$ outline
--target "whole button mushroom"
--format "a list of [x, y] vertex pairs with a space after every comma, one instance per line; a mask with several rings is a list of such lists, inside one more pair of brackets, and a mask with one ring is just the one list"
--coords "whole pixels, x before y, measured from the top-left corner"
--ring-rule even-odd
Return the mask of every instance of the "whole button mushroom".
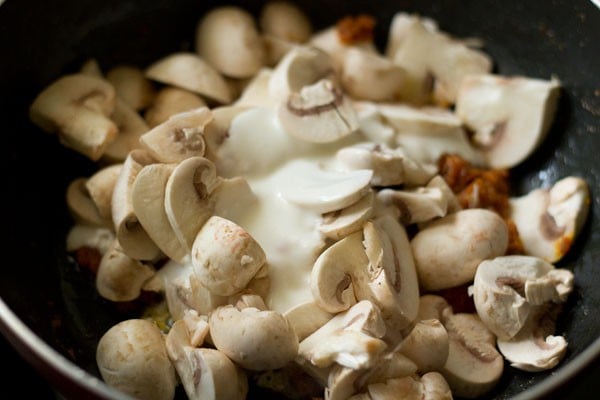
[[266, 310], [261, 310], [251, 307], [239, 309], [231, 305], [227, 305], [218, 308], [209, 314], [209, 323], [211, 335], [215, 347], [243, 368], [255, 371], [274, 369], [280, 368], [295, 359], [298, 353], [298, 339], [292, 326], [284, 316], [276, 311]]
[[205, 15], [198, 23], [196, 35], [196, 52], [221, 73], [227, 76], [235, 78], [247, 78], [252, 76], [266, 63], [266, 54], [264, 44], [256, 26], [253, 16], [242, 8], [231, 6], [217, 7]]
[[135, 398], [153, 400], [168, 400], [174, 398], [177, 381], [175, 371], [168, 357], [164, 337], [158, 327], [151, 321], [140, 319], [129, 319], [121, 322], [111, 328], [103, 335], [98, 344], [96, 354], [96, 359], [101, 376], [107, 384]]
[[431, 222], [423, 229], [417, 233], [411, 241], [412, 248], [421, 288], [426, 291], [434, 291], [457, 286], [472, 281], [478, 266], [481, 261], [504, 255], [508, 244], [508, 230], [505, 222], [497, 213], [484, 209], [465, 209]]

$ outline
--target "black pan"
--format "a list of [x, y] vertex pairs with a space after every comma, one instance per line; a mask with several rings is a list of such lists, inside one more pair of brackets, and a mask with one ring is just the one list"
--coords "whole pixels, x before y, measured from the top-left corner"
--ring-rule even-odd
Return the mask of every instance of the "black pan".
[[[44, 134], [28, 121], [27, 110], [34, 96], [46, 85], [63, 73], [73, 71], [88, 57], [96, 57], [104, 68], [126, 62], [143, 66], [172, 51], [191, 48], [194, 26], [202, 12], [220, 2], [192, 0], [155, 0], [53, 1], [8, 0], [0, 6], [0, 118], [5, 155], [3, 171], [7, 184], [4, 190], [3, 266], [0, 271], [0, 328], [12, 346], [67, 398], [119, 398], [118, 394], [99, 381], [94, 359], [95, 345], [100, 335], [128, 312], [115, 313], [115, 307], [95, 295], [91, 279], [73, 263], [64, 250], [65, 235], [71, 223], [65, 206], [64, 195], [67, 184], [76, 176], [88, 176], [96, 169], [94, 164], [57, 143], [56, 137]], [[593, 198], [589, 220], [575, 246], [559, 265], [574, 271], [576, 289], [559, 321], [558, 332], [569, 340], [569, 349], [564, 361], [554, 371], [532, 374], [520, 372], [508, 367], [499, 385], [489, 398], [534, 398], [548, 393], [580, 371], [600, 354], [600, 225], [598, 188], [600, 183], [600, 10], [588, 0], [514, 0], [348, 1], [319, 0], [302, 2], [303, 7], [317, 27], [322, 27], [347, 14], [370, 13], [377, 18], [378, 44], [383, 43], [393, 13], [400, 10], [420, 12], [437, 20], [442, 28], [458, 36], [478, 37], [485, 41], [485, 49], [497, 63], [496, 70], [505, 75], [519, 74], [547, 79], [556, 75], [565, 86], [556, 120], [546, 141], [531, 159], [511, 172], [514, 182], [514, 195], [550, 183], [568, 175], [580, 175], [590, 184]], [[261, 1], [232, 1], [256, 13]]]

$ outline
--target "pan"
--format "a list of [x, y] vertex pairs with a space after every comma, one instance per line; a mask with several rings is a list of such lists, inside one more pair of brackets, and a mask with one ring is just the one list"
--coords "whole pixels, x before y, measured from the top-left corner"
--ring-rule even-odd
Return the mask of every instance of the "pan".
[[[116, 322], [139, 311], [134, 308], [116, 310], [114, 305], [101, 299], [94, 290], [93, 282], [66, 253], [64, 239], [72, 223], [63, 198], [68, 183], [77, 176], [88, 176], [97, 168], [92, 162], [58, 144], [55, 137], [43, 134], [29, 121], [27, 111], [37, 92], [65, 72], [76, 70], [84, 60], [94, 57], [106, 68], [121, 62], [143, 66], [176, 49], [191, 49], [195, 25], [204, 11], [223, 3], [215, 1], [157, 0], [53, 1], [9, 0], [0, 3], [0, 111], [4, 144], [4, 205], [3, 266], [0, 272], [0, 330], [19, 354], [65, 398], [118, 399], [124, 396], [100, 382], [95, 361], [95, 346], [103, 332]], [[600, 144], [600, 10], [589, 0], [494, 1], [490, 0], [302, 1], [301, 6], [318, 29], [348, 14], [368, 13], [376, 17], [376, 40], [383, 45], [393, 13], [400, 11], [415, 12], [435, 19], [443, 30], [460, 37], [479, 37], [495, 62], [495, 71], [505, 75], [523, 75], [543, 78], [558, 77], [564, 86], [556, 118], [545, 142], [526, 162], [511, 171], [513, 193], [521, 194], [569, 175], [582, 176], [590, 185], [592, 196], [590, 215], [576, 244], [558, 266], [574, 271], [575, 289], [559, 319], [557, 330], [570, 341], [564, 360], [552, 371], [529, 374], [508, 367], [496, 389], [485, 398], [493, 399], [526, 399], [543, 397], [575, 376], [600, 355], [600, 273], [600, 221], [599, 208], [600, 167], [597, 154]], [[263, 3], [259, 1], [229, 1], [257, 14]]]

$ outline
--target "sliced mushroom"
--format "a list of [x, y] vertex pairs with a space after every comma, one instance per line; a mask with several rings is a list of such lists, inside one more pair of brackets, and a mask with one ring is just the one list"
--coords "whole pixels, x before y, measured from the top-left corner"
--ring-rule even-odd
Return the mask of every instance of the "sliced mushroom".
[[567, 177], [556, 182], [552, 187], [545, 189], [536, 189], [523, 196], [510, 199], [510, 216], [516, 226], [526, 254], [539, 257], [551, 263], [557, 262], [568, 252], [586, 220], [589, 212], [590, 202], [590, 195], [588, 185], [581, 177]]
[[99, 294], [106, 299], [117, 302], [124, 301], [130, 301], [138, 298], [145, 283], [152, 278], [155, 272], [153, 267], [133, 259], [124, 253], [116, 240], [102, 257], [96, 277], [96, 287]]
[[173, 324], [166, 339], [166, 346], [169, 357], [175, 368], [188, 398], [198, 400], [215, 400], [222, 399], [241, 400], [245, 399], [248, 389], [247, 377], [230, 359], [218, 350], [207, 348], [197, 348], [191, 344], [190, 334], [185, 320], [179, 320]]
[[285, 312], [284, 315], [288, 320], [292, 326], [300, 342], [324, 325], [333, 318], [333, 314], [326, 311], [321, 308], [314, 302], [305, 302], [294, 307]]
[[111, 226], [112, 224], [112, 200], [115, 184], [121, 172], [122, 164], [114, 164], [102, 168], [97, 171], [85, 181], [85, 189], [96, 206], [99, 214], [106, 225]]
[[431, 291], [458, 286], [472, 281], [478, 266], [481, 261], [504, 255], [508, 244], [508, 230], [505, 222], [497, 213], [484, 209], [465, 209], [430, 222], [412, 238], [411, 245], [418, 274], [420, 287], [426, 291]]
[[70, 182], [66, 191], [66, 201], [70, 214], [76, 223], [87, 225], [100, 226], [107, 226], [106, 220], [104, 218], [101, 214], [96, 204], [92, 198], [86, 186], [88, 178], [83, 177], [79, 177]]
[[324, 143], [333, 142], [349, 135], [358, 129], [358, 119], [350, 101], [330, 80], [324, 79], [310, 85], [304, 86], [299, 92], [291, 93], [287, 101], [280, 105], [278, 111], [279, 120], [284, 130], [293, 137], [313, 143]]
[[244, 78], [253, 76], [265, 63], [265, 49], [253, 17], [250, 13], [240, 7], [230, 6], [221, 6], [213, 9], [204, 15], [198, 23], [196, 33], [196, 52], [221, 73], [229, 77]]
[[132, 188], [136, 177], [143, 167], [155, 162], [148, 153], [142, 150], [132, 150], [124, 162], [119, 176], [114, 187], [112, 201], [112, 214], [113, 222], [117, 238], [120, 245], [125, 253], [132, 258], [140, 260], [152, 260], [158, 257], [161, 253], [156, 244], [152, 241], [143, 227], [139, 222], [134, 210], [131, 197]]
[[331, 57], [335, 70], [338, 74], [343, 70], [344, 64], [344, 59], [347, 52], [352, 49], [357, 49], [374, 54], [378, 53], [375, 45], [372, 40], [366, 40], [351, 44], [344, 43], [340, 38], [339, 32], [336, 26], [332, 26], [319, 31], [314, 34], [309, 41], [310, 45], [315, 47], [326, 53]]
[[[449, 35], [433, 28], [431, 24], [424, 22], [417, 16], [410, 16], [408, 21], [402, 23], [401, 40], [395, 40], [390, 37], [389, 42], [393, 42], [393, 54], [387, 54], [393, 61], [403, 67], [407, 73], [407, 77], [403, 86], [403, 100], [417, 104], [427, 103], [432, 97], [441, 105], [452, 104], [456, 101], [458, 88], [464, 78], [469, 75], [487, 73], [491, 71], [492, 65], [490, 57], [481, 51], [468, 47], [465, 43], [455, 39]], [[397, 34], [399, 30], [391, 29], [389, 34]]]
[[373, 102], [359, 101], [354, 101], [353, 104], [359, 120], [359, 130], [368, 141], [388, 146], [395, 145], [395, 129], [387, 123], [379, 111], [379, 105]]
[[507, 340], [515, 336], [525, 325], [532, 308], [548, 302], [562, 303], [567, 300], [568, 295], [573, 289], [573, 275], [571, 271], [564, 269], [555, 269], [553, 265], [539, 258], [528, 256], [511, 255], [483, 261], [477, 269], [472, 291], [477, 312], [485, 325], [500, 339]]
[[154, 400], [170, 400], [174, 398], [177, 381], [175, 371], [168, 357], [163, 334], [153, 322], [141, 319], [130, 319], [118, 323], [105, 332], [98, 343], [96, 354], [96, 361], [103, 380], [110, 386], [133, 397]]
[[338, 314], [325, 324], [303, 340], [299, 345], [298, 354], [300, 358], [299, 363], [309, 362], [320, 368], [331, 366], [334, 362], [351, 369], [362, 369], [372, 367], [388, 345], [379, 338], [384, 336], [386, 330], [385, 325], [378, 308], [369, 301], [364, 300], [357, 303], [346, 311]]
[[338, 240], [350, 234], [360, 230], [373, 213], [373, 209], [375, 198], [375, 192], [371, 190], [359, 200], [351, 205], [342, 209], [323, 214], [321, 223], [318, 228], [320, 232], [331, 239]]
[[384, 382], [371, 384], [367, 387], [368, 399], [373, 400], [389, 400], [401, 398], [409, 400], [450, 400], [453, 398], [449, 387], [443, 376], [436, 372], [431, 372], [426, 374], [421, 378], [410, 376], [389, 379]]
[[444, 193], [441, 189], [433, 187], [419, 187], [415, 189], [407, 190], [381, 189], [377, 194], [377, 202], [385, 209], [386, 209], [404, 225], [426, 222], [447, 215], [447, 200]]
[[29, 114], [31, 121], [47, 132], [58, 133], [61, 143], [95, 161], [101, 157], [109, 143], [114, 140], [118, 132], [118, 128], [110, 118], [115, 106], [116, 94], [111, 84], [100, 78], [82, 74], [73, 74], [64, 76], [53, 82], [39, 93], [30, 107]]
[[193, 156], [203, 156], [205, 151], [205, 144], [203, 136], [203, 132], [206, 126], [213, 119], [210, 110], [206, 107], [196, 109], [171, 116], [167, 121], [147, 132], [140, 137], [140, 142], [143, 148], [145, 149], [158, 161], [166, 163], [176, 163]]
[[545, 304], [547, 305], [537, 306], [532, 309], [523, 328], [514, 337], [509, 340], [497, 339], [498, 348], [506, 360], [510, 362], [512, 367], [522, 370], [532, 372], [536, 372], [550, 369], [555, 367], [562, 360], [566, 353], [568, 344], [563, 336], [554, 336], [556, 318], [561, 308], [554, 304]]
[[285, 1], [270, 1], [265, 4], [261, 10], [259, 18], [259, 25], [263, 33], [291, 42], [302, 43], [306, 42], [310, 38], [312, 31], [312, 26], [306, 14], [295, 4]]
[[277, 101], [286, 101], [291, 94], [298, 92], [305, 86], [311, 85], [332, 74], [332, 66], [330, 57], [324, 52], [314, 47], [308, 46], [297, 46], [287, 53], [274, 69], [269, 82], [269, 94]]
[[209, 98], [220, 103], [229, 103], [232, 99], [229, 87], [222, 76], [211, 66], [205, 61], [197, 55], [192, 53], [181, 52], [172, 54], [155, 62], [146, 69], [145, 74], [149, 79], [162, 83], [185, 89]]
[[254, 371], [258, 371], [281, 368], [296, 358], [298, 351], [298, 340], [293, 328], [287, 319], [280, 313], [268, 310], [260, 310], [251, 307], [240, 310], [232, 306], [222, 306], [210, 313], [209, 318], [211, 337], [217, 349], [221, 351], [237, 364], [244, 368]]
[[361, 371], [361, 375], [354, 381], [354, 386], [360, 390], [365, 390], [367, 386], [373, 383], [381, 383], [394, 378], [400, 378], [416, 374], [418, 367], [413, 361], [401, 353], [395, 350], [394, 350], [381, 356], [376, 365], [367, 370]]
[[504, 360], [501, 354], [495, 348], [495, 337], [485, 326], [476, 314], [454, 314], [448, 313], [443, 321], [445, 327], [448, 332], [450, 340], [448, 357], [446, 363], [441, 372], [452, 390], [452, 394], [457, 397], [476, 398], [486, 393], [496, 385], [503, 373]]
[[188, 254], [185, 247], [180, 243], [168, 219], [165, 208], [166, 185], [169, 178], [175, 168], [174, 164], [155, 163], [143, 167], [136, 176], [131, 189], [131, 202], [135, 214], [139, 222], [152, 240], [161, 251], [170, 258], [176, 261], [180, 261]]
[[254, 206], [258, 200], [257, 197], [248, 183], [243, 177], [235, 177], [228, 179], [222, 179], [217, 187], [211, 193], [211, 201], [214, 205], [213, 212], [215, 216], [218, 216], [236, 223], [239, 223], [246, 211]]
[[165, 197], [165, 211], [172, 228], [181, 244], [190, 252], [196, 236], [204, 224], [213, 213], [213, 206], [210, 200], [210, 196], [214, 189], [220, 182], [216, 175], [216, 169], [213, 163], [202, 157], [191, 157], [184, 160], [177, 165], [167, 181]]
[[117, 136], [106, 148], [101, 159], [111, 162], [121, 162], [125, 160], [130, 151], [140, 148], [140, 137], [150, 129], [142, 117], [130, 106], [122, 100], [117, 98], [115, 109], [112, 115], [112, 119], [117, 125], [119, 132]]
[[135, 65], [118, 65], [108, 70], [106, 74], [106, 78], [114, 87], [118, 96], [127, 104], [135, 110], [141, 110], [147, 108], [152, 102], [155, 95], [155, 90], [150, 81], [144, 76], [144, 72]]
[[417, 365], [419, 374], [434, 371], [439, 371], [445, 364], [447, 360], [449, 349], [449, 338], [448, 333], [441, 322], [437, 319], [427, 319], [416, 322], [410, 332], [400, 343], [395, 350], [405, 355]]
[[286, 54], [294, 49], [294, 48], [300, 44], [283, 39], [277, 37], [269, 34], [263, 34], [262, 36], [265, 47], [266, 55], [266, 65], [269, 67], [274, 67], [284, 58]]
[[375, 53], [357, 48], [350, 48], [345, 52], [341, 76], [341, 82], [344, 89], [354, 98], [361, 100], [378, 101], [378, 102], [389, 101], [393, 101], [397, 99], [404, 82], [405, 73], [402, 67], [394, 63], [390, 60]]
[[356, 170], [343, 172], [339, 171], [321, 169], [318, 164], [300, 160], [288, 162], [286, 168], [290, 174], [298, 170], [296, 181], [288, 183], [281, 191], [283, 198], [296, 205], [321, 213], [325, 213], [342, 209], [353, 204], [364, 196], [369, 190], [369, 185], [372, 178], [372, 170]]
[[144, 117], [149, 127], [153, 128], [168, 120], [172, 116], [177, 114], [206, 106], [206, 102], [198, 95], [189, 91], [175, 87], [167, 86], [160, 90], [156, 95], [151, 106], [144, 112]]
[[490, 167], [495, 168], [512, 168], [524, 160], [544, 141], [555, 115], [560, 91], [560, 83], [554, 79], [548, 81], [524, 77], [508, 77], [493, 75], [477, 75], [465, 78], [460, 87], [456, 105], [456, 114], [462, 119], [466, 126], [474, 132], [473, 140], [482, 150]]
[[218, 216], [212, 216], [207, 220], [198, 233], [193, 243], [191, 258], [194, 272], [202, 284], [211, 292], [220, 296], [230, 296], [243, 290], [260, 269], [266, 261], [266, 255], [261, 247], [248, 232], [233, 222]]
[[419, 186], [428, 182], [432, 177], [432, 172], [410, 158], [401, 147], [391, 148], [384, 144], [379, 144], [371, 142], [365, 142], [340, 149], [336, 154], [336, 160], [341, 168], [356, 169], [373, 169], [373, 177], [371, 181], [371, 185], [376, 186], [390, 186], [403, 184], [411, 186]]
[[415, 107], [403, 104], [381, 104], [376, 108], [386, 122], [394, 128], [396, 133], [394, 137], [395, 145], [403, 148], [407, 155], [416, 161], [429, 164], [436, 164], [440, 156], [445, 153], [454, 153], [476, 165], [482, 165], [485, 161], [481, 153], [471, 144], [459, 118], [447, 109], [438, 107]]

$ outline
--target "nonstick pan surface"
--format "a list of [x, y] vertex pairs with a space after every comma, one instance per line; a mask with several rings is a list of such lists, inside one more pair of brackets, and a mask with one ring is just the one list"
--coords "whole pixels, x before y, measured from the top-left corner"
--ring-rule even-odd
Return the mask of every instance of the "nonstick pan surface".
[[[104, 331], [136, 310], [119, 310], [96, 295], [92, 280], [65, 253], [64, 240], [71, 223], [64, 200], [65, 188], [74, 177], [91, 175], [96, 165], [58, 144], [56, 137], [44, 134], [29, 122], [27, 110], [35, 95], [46, 85], [64, 73], [74, 71], [89, 57], [95, 57], [105, 69], [120, 63], [132, 63], [142, 67], [170, 52], [192, 48], [194, 27], [202, 12], [222, 2], [211, 1], [161, 0], [54, 1], [8, 0], [0, 6], [0, 116], [3, 144], [4, 204], [3, 266], [0, 271], [0, 329], [23, 356], [68, 398], [115, 398], [119, 395], [99, 381], [94, 356], [96, 342]], [[569, 340], [569, 350], [563, 362], [555, 370], [536, 374], [524, 373], [508, 367], [498, 387], [487, 398], [533, 398], [544, 394], [570, 378], [600, 354], [600, 207], [598, 193], [600, 181], [600, 10], [587, 0], [494, 1], [490, 0], [372, 1], [345, 1], [319, 0], [300, 3], [317, 27], [325, 27], [346, 14], [369, 13], [377, 18], [378, 43], [383, 44], [391, 18], [396, 11], [417, 12], [436, 20], [442, 29], [458, 36], [481, 38], [496, 64], [495, 71], [505, 75], [523, 75], [547, 79], [555, 75], [565, 87], [555, 122], [546, 141], [533, 157], [512, 171], [514, 195], [541, 186], [546, 186], [567, 175], [581, 175], [591, 186], [592, 201], [589, 219], [574, 248], [558, 265], [575, 271], [575, 288], [558, 322], [558, 332]], [[230, 1], [254, 12], [260, 10], [260, 1]]]

